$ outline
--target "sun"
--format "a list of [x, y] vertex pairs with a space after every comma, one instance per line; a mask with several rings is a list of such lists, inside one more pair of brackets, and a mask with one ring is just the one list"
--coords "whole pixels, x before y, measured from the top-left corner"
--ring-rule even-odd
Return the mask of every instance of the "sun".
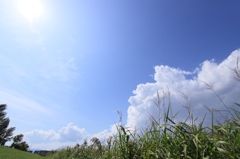
[[31, 21], [35, 18], [41, 15], [43, 11], [43, 8], [39, 0], [19, 0], [18, 3], [19, 9], [21, 14], [26, 18]]

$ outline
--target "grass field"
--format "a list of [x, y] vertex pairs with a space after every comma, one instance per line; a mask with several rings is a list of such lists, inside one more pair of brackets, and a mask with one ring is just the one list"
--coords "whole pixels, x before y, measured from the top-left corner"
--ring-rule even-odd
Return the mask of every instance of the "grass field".
[[[187, 108], [188, 114], [185, 120], [178, 122], [175, 120], [177, 115], [171, 115], [171, 102], [168, 100], [166, 111], [162, 111], [162, 107], [164, 107], [164, 99], [170, 99], [170, 92], [166, 92], [161, 95], [157, 92], [157, 98], [154, 102], [158, 108], [160, 113], [159, 117], [157, 118], [150, 116], [151, 124], [146, 130], [136, 131], [131, 131], [121, 123], [121, 112], [120, 115], [120, 125], [117, 125], [118, 133], [112, 136], [110, 136], [106, 143], [102, 143], [98, 138], [94, 137], [89, 141], [85, 140], [82, 145], [77, 145], [74, 147], [67, 147], [57, 152], [48, 155], [47, 158], [56, 159], [112, 159], [240, 159], [240, 103], [233, 102], [235, 106], [227, 106], [211, 86], [205, 83], [208, 89], [214, 92], [226, 109], [221, 111], [207, 108], [211, 113], [211, 124], [204, 127], [205, 117], [202, 121], [198, 121], [193, 115], [191, 103], [189, 102], [188, 97], [182, 94], [186, 101], [185, 108]], [[236, 69], [232, 69], [236, 80], [240, 81], [240, 69], [238, 59]], [[222, 111], [227, 112], [227, 116], [222, 114], [222, 118], [226, 120], [222, 122], [216, 122], [215, 113], [221, 113]]]
[[28, 152], [22, 151], [15, 149], [10, 148], [2, 146], [0, 146], [0, 159], [41, 159], [45, 158], [40, 156], [39, 155], [30, 153]]
[[[131, 131], [121, 123], [121, 112], [120, 115], [120, 123], [117, 127], [118, 133], [112, 136], [110, 136], [106, 143], [102, 143], [98, 138], [94, 137], [89, 141], [85, 140], [82, 145], [77, 145], [74, 147], [67, 147], [57, 152], [48, 155], [46, 158], [57, 159], [135, 159], [240, 159], [240, 104], [233, 101], [234, 105], [232, 106], [227, 106], [214, 89], [209, 84], [205, 83], [208, 89], [214, 92], [226, 109], [222, 111], [207, 108], [211, 114], [211, 124], [207, 126], [204, 126], [206, 115], [202, 121], [198, 121], [193, 115], [191, 103], [188, 101], [188, 97], [182, 94], [186, 101], [185, 108], [187, 108], [188, 114], [185, 120], [179, 122], [175, 120], [177, 115], [171, 115], [171, 104], [170, 100], [165, 104], [168, 105], [166, 111], [162, 111], [162, 107], [164, 107], [164, 98], [165, 99], [170, 99], [170, 92], [166, 92], [161, 95], [157, 92], [157, 97], [156, 101], [153, 101], [159, 109], [160, 115], [156, 118], [150, 116], [151, 124], [146, 130], [136, 131]], [[237, 65], [235, 69], [232, 69], [236, 80], [240, 81], [240, 74], [239, 59], [237, 59]], [[221, 113], [223, 111], [229, 115], [226, 116], [222, 114], [222, 118], [226, 120], [221, 122], [216, 122], [215, 113]]]
[[[234, 105], [230, 106], [225, 105], [221, 99], [211, 86], [206, 83], [208, 89], [213, 91], [222, 103], [225, 108], [224, 112], [228, 114], [226, 115], [222, 114], [222, 118], [226, 120], [216, 122], [215, 113], [218, 113], [222, 111], [214, 111], [214, 109], [208, 109], [211, 114], [211, 124], [206, 125], [204, 124], [206, 115], [202, 121], [197, 121], [198, 118], [193, 116], [192, 109], [187, 97], [183, 95], [186, 100], [186, 105], [183, 106], [187, 108], [188, 114], [185, 120], [179, 122], [175, 120], [177, 115], [171, 115], [171, 102], [168, 100], [167, 107], [163, 112], [164, 100], [165, 99], [170, 99], [170, 92], [166, 92], [161, 95], [157, 92], [157, 98], [154, 102], [158, 108], [160, 113], [159, 117], [155, 118], [150, 115], [151, 124], [147, 129], [139, 131], [133, 131], [126, 127], [121, 121], [122, 117], [119, 111], [120, 121], [117, 127], [118, 132], [112, 136], [103, 144], [98, 138], [94, 137], [89, 141], [85, 140], [81, 145], [77, 145], [74, 147], [67, 147], [55, 152], [50, 153], [44, 158], [49, 159], [240, 159], [240, 103], [233, 102]], [[25, 152], [4, 147], [0, 147], [0, 159], [42, 159], [43, 157]], [[240, 67], [237, 66], [234, 70], [236, 80], [240, 81]]]
[[[101, 143], [98, 138], [92, 138], [90, 142], [86, 141], [81, 145], [77, 145], [74, 147], [67, 147], [55, 153], [50, 154], [45, 158], [52, 159], [240, 159], [240, 112], [233, 108], [227, 110], [232, 114], [231, 118], [222, 123], [212, 124], [211, 126], [203, 127], [204, 120], [199, 124], [195, 123], [195, 118], [189, 117], [191, 122], [181, 122], [175, 123], [173, 118], [169, 116], [169, 108], [163, 120], [160, 122], [152, 117], [152, 125], [146, 130], [141, 133], [135, 133], [130, 131], [123, 125], [118, 125], [118, 133], [107, 140], [107, 143]], [[214, 114], [212, 111], [212, 115], [214, 119]], [[240, 104], [235, 104], [240, 107]]]

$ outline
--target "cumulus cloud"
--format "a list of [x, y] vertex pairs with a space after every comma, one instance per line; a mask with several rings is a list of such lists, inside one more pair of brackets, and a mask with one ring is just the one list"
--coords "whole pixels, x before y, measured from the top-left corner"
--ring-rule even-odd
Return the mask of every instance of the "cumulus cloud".
[[[160, 96], [165, 97], [165, 98], [162, 98], [161, 111], [164, 111], [164, 103], [165, 105], [165, 110], [167, 105], [170, 101], [173, 112], [177, 113], [180, 110], [179, 119], [186, 119], [187, 115], [187, 110], [183, 108], [184, 103], [191, 103], [192, 109], [196, 116], [203, 116], [207, 113], [207, 109], [205, 107], [220, 109], [224, 108], [222, 103], [214, 93], [214, 92], [208, 89], [208, 84], [216, 92], [226, 105], [231, 106], [233, 105], [233, 102], [239, 102], [240, 88], [239, 90], [240, 83], [233, 77], [234, 75], [231, 69], [236, 68], [236, 61], [240, 54], [240, 50], [236, 50], [229, 55], [225, 60], [220, 63], [217, 63], [213, 60], [207, 60], [203, 62], [200, 66], [195, 69], [195, 71], [191, 72], [168, 66], [161, 65], [159, 66], [155, 66], [155, 71], [154, 78], [155, 82], [151, 83], [139, 84], [136, 89], [132, 92], [135, 94], [128, 99], [130, 105], [128, 109], [128, 113], [127, 126], [133, 128], [145, 127], [150, 124], [149, 118], [150, 114], [155, 117], [161, 115], [160, 111], [154, 102], [157, 98], [157, 91], [159, 91]], [[166, 94], [169, 90], [171, 96], [167, 96], [171, 99], [166, 98]], [[187, 99], [183, 99], [183, 95], [186, 95]], [[188, 78], [190, 74], [191, 78]]]
[[92, 137], [96, 137], [102, 142], [106, 142], [109, 137], [114, 135], [117, 134], [118, 131], [117, 128], [120, 124], [121, 123], [118, 123], [111, 125], [109, 129], [106, 129], [101, 132], [97, 133], [92, 135]]
[[59, 131], [59, 137], [60, 141], [79, 141], [85, 138], [86, 136], [87, 138], [87, 134], [84, 128], [81, 129], [74, 125], [72, 124], [74, 123], [70, 123], [65, 127], [64, 127], [60, 130]]
[[24, 134], [24, 138], [27, 142], [32, 143], [52, 143], [57, 142], [61, 143], [66, 142], [73, 142], [75, 143], [81, 141], [89, 136], [85, 130], [84, 128], [80, 128], [73, 124], [74, 123], [70, 123], [65, 127], [61, 128], [58, 132], [56, 132], [53, 130], [46, 131], [40, 130], [35, 130], [28, 132]]
[[29, 132], [24, 133], [24, 140], [28, 143], [29, 143], [31, 149], [43, 149], [47, 150], [56, 149], [68, 146], [73, 146], [77, 143], [83, 143], [83, 142], [86, 138], [89, 142], [91, 138], [96, 137], [103, 143], [105, 143], [109, 137], [114, 135], [117, 134], [117, 126], [120, 124], [118, 123], [111, 125], [109, 129], [106, 129], [101, 132], [92, 135], [88, 134], [84, 128], [80, 128], [72, 123], [70, 123], [65, 127], [63, 127], [57, 132], [53, 130], [43, 131], [45, 130], [33, 130]]
[[[172, 108], [173, 114], [179, 112], [177, 120], [181, 121], [185, 120], [188, 114], [187, 110], [182, 106], [189, 104], [191, 104], [195, 117], [203, 117], [207, 112], [206, 107], [217, 109], [224, 109], [223, 105], [214, 92], [208, 89], [210, 87], [213, 89], [227, 106], [232, 106], [234, 102], [240, 102], [240, 88], [239, 90], [240, 82], [234, 78], [234, 74], [231, 69], [235, 68], [237, 58], [240, 57], [240, 50], [236, 50], [230, 54], [227, 58], [220, 63], [217, 63], [213, 60], [207, 60], [203, 62], [193, 71], [188, 71], [163, 65], [155, 66], [155, 72], [153, 77], [155, 81], [152, 83], [138, 84], [136, 90], [133, 91], [134, 95], [129, 98], [130, 105], [127, 112], [128, 116], [127, 122], [125, 126], [129, 128], [146, 128], [151, 122], [149, 119], [150, 115], [157, 118], [162, 116], [162, 112], [166, 111], [167, 105], [169, 102]], [[93, 137], [97, 137], [101, 142], [105, 142], [109, 137], [117, 133], [117, 129], [118, 123], [111, 125], [109, 129], [106, 129], [101, 132], [92, 135], [88, 134], [84, 128], [80, 128], [70, 122], [67, 126], [62, 128], [57, 132], [53, 130], [46, 131], [40, 130], [35, 130], [25, 133], [25, 139], [29, 144], [34, 143], [34, 148], [38, 148], [42, 149], [47, 148], [58, 148], [61, 146], [74, 146], [77, 142], [81, 142], [85, 139], [90, 139]], [[162, 97], [160, 103], [160, 109], [156, 105], [158, 94]], [[206, 123], [211, 121], [211, 119], [206, 119]]]
[[25, 133], [24, 138], [27, 141], [31, 143], [38, 143], [51, 142], [58, 141], [60, 137], [60, 135], [53, 130], [46, 131], [40, 130], [33, 130], [33, 131]]

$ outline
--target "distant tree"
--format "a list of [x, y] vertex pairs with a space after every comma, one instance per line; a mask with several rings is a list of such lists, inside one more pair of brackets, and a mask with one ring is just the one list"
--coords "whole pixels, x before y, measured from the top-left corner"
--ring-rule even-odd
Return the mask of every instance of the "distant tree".
[[24, 151], [28, 151], [26, 150], [30, 147], [29, 146], [25, 141], [22, 141], [22, 140], [24, 136], [23, 134], [18, 134], [20, 135], [16, 135], [13, 139], [13, 142], [10, 147]]
[[5, 104], [0, 104], [0, 145], [4, 146], [6, 142], [12, 139], [13, 132], [15, 129], [15, 127], [8, 128], [9, 122], [10, 124], [10, 119], [6, 117], [6, 113], [7, 114], [5, 111], [7, 107], [7, 105]]

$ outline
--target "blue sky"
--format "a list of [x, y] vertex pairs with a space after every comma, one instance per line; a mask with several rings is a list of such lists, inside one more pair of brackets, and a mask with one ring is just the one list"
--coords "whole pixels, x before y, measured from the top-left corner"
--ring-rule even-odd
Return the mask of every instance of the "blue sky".
[[[27, 15], [23, 15], [19, 8], [21, 4], [30, 3], [23, 0], [0, 0], [0, 61], [0, 71], [1, 75], [0, 82], [0, 102], [8, 104], [7, 112], [12, 126], [16, 127], [15, 134], [23, 133], [27, 142], [34, 148], [45, 149], [54, 149], [66, 145], [72, 145], [92, 136], [105, 137], [112, 134], [115, 130], [114, 124], [120, 120], [115, 110], [121, 111], [123, 115], [123, 121], [128, 127], [142, 126], [146, 123], [149, 113], [154, 112], [152, 100], [158, 90], [169, 88], [173, 97], [173, 102], [176, 106], [175, 110], [187, 111], [179, 105], [180, 100], [176, 92], [183, 91], [191, 97], [194, 108], [204, 110], [203, 105], [215, 105], [218, 101], [212, 96], [205, 97], [207, 93], [200, 81], [205, 81], [215, 85], [221, 96], [229, 104], [233, 101], [239, 101], [238, 83], [232, 78], [230, 68], [234, 68], [236, 59], [240, 54], [240, 18], [239, 1], [192, 1], [188, 0], [182, 1], [130, 1], [120, 0], [112, 1], [108, 0], [94, 1], [34, 0], [42, 10], [39, 15], [30, 19]], [[202, 103], [202, 98], [206, 98], [207, 103]], [[184, 118], [183, 114], [178, 118]]]

